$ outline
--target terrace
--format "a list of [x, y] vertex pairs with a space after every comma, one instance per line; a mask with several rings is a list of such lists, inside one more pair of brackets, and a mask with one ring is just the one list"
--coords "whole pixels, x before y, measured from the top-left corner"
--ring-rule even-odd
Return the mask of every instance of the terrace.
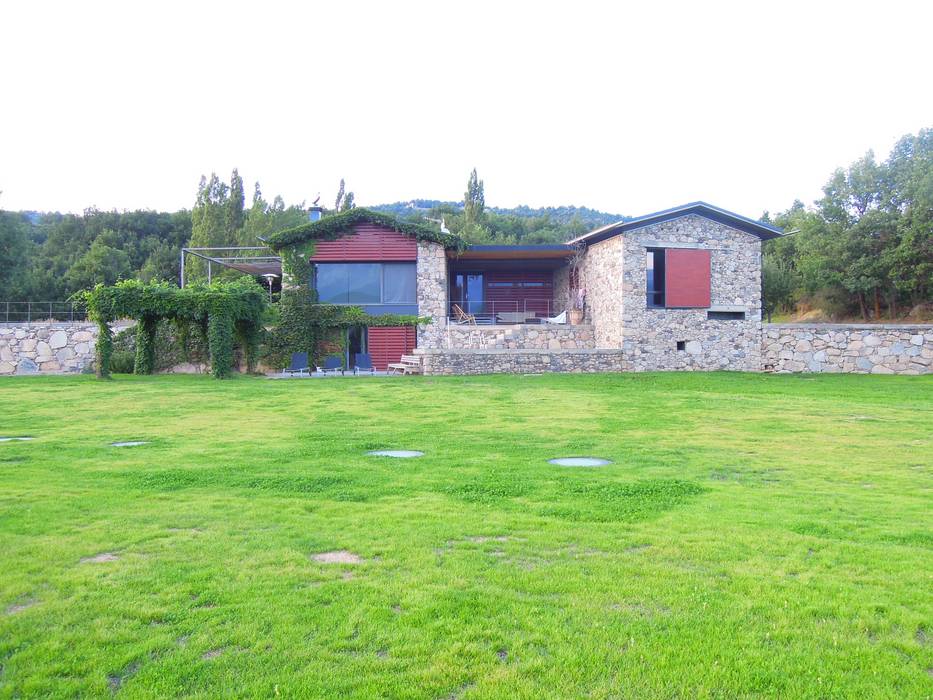
[[565, 245], [508, 246], [494, 245], [475, 245], [458, 254], [450, 254], [448, 265], [448, 319], [450, 324], [465, 323], [485, 325], [543, 324], [547, 318], [556, 316], [565, 311], [568, 297], [567, 285], [569, 277], [568, 260], [574, 251]]

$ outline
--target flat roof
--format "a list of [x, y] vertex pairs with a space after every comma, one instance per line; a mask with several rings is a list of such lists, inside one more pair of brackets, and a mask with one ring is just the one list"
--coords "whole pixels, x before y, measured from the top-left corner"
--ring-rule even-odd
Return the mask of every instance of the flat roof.
[[544, 244], [542, 245], [471, 245], [461, 252], [451, 251], [447, 253], [449, 257], [468, 260], [524, 259], [559, 259], [568, 257], [573, 254], [573, 249], [565, 244]]

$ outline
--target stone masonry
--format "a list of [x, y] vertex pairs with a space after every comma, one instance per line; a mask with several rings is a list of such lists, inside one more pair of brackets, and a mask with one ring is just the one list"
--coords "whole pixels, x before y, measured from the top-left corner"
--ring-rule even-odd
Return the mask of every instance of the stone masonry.
[[[0, 325], [0, 375], [79, 372], [92, 369], [95, 358], [95, 347], [98, 330], [96, 324], [88, 322], [39, 322], [37, 323], [9, 324]], [[114, 326], [115, 332], [120, 330], [119, 326]]]
[[623, 265], [627, 262], [623, 255], [623, 236], [617, 236], [589, 246], [579, 269], [580, 284], [586, 291], [585, 309], [586, 320], [594, 326], [597, 347], [604, 348], [618, 349], [623, 347], [623, 314], [624, 274]]
[[567, 372], [571, 373], [594, 372], [620, 372], [627, 370], [622, 350], [563, 350], [455, 349], [449, 350], [427, 349], [417, 349], [416, 353], [422, 356], [424, 375], [469, 375], [503, 373], [518, 374], [535, 374], [547, 372]]
[[594, 327], [587, 325], [553, 325], [549, 324], [476, 326], [451, 324], [447, 327], [445, 349], [501, 349], [520, 350], [524, 349], [543, 350], [573, 350], [592, 349], [596, 348]]
[[444, 334], [447, 323], [447, 263], [446, 252], [443, 246], [437, 243], [419, 240], [416, 269], [416, 279], [418, 311], [419, 316], [432, 318], [431, 323], [418, 326], [417, 337], [417, 345], [423, 347], [442, 347], [445, 341]]
[[[761, 279], [760, 275], [761, 243], [757, 237], [697, 215], [688, 216], [630, 231], [611, 240], [623, 245], [622, 294], [614, 297], [622, 320], [623, 347], [635, 371], [654, 370], [728, 370], [757, 371], [761, 366]], [[647, 307], [646, 290], [646, 254], [648, 248], [670, 248], [674, 247], [708, 249], [711, 253], [711, 309], [656, 309]], [[745, 320], [709, 320], [706, 313], [716, 309], [745, 312]], [[595, 273], [617, 275], [616, 266], [597, 262]], [[683, 343], [683, 350], [677, 350], [678, 341]]]
[[777, 324], [767, 326], [763, 338], [763, 366], [778, 372], [833, 372], [887, 374], [927, 374], [933, 371], [933, 325], [849, 325], [827, 324]]

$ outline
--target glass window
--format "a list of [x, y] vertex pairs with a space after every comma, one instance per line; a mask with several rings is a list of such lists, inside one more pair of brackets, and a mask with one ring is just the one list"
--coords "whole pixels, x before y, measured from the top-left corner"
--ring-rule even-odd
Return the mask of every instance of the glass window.
[[364, 263], [344, 265], [348, 268], [348, 301], [352, 304], [380, 304], [381, 292], [381, 265], [377, 263], [371, 264]]
[[665, 307], [665, 256], [664, 249], [648, 249], [646, 257], [646, 294], [648, 307]]
[[319, 303], [342, 304], [348, 303], [348, 266], [341, 264], [317, 264], [315, 268], [315, 280]]
[[387, 264], [383, 266], [383, 303], [389, 304], [398, 303], [416, 303], [416, 264]]

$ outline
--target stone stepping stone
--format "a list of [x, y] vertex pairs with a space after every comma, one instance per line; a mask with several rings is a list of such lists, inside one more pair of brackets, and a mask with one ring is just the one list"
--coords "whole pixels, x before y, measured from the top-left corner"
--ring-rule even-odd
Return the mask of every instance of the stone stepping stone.
[[0, 442], [23, 441], [30, 441], [36, 439], [30, 436], [0, 436]]
[[551, 464], [568, 467], [594, 467], [605, 466], [613, 463], [609, 460], [592, 457], [566, 457], [562, 458], [554, 458], [547, 461]]
[[116, 442], [110, 443], [110, 446], [117, 447], [126, 447], [139, 446], [149, 444], [147, 441], [124, 441], [122, 442]]
[[367, 456], [380, 456], [396, 458], [414, 458], [423, 456], [425, 452], [414, 450], [376, 450], [367, 452]]
[[116, 561], [120, 558], [116, 555], [109, 552], [104, 552], [94, 556], [81, 558], [79, 562], [83, 564], [94, 563], [104, 563]]

